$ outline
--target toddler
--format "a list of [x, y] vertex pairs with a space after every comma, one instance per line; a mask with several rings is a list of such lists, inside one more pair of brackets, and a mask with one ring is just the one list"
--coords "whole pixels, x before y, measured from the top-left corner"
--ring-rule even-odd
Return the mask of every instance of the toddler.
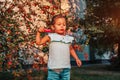
[[81, 61], [76, 54], [72, 46], [72, 42], [74, 39], [73, 37], [66, 34], [66, 18], [60, 14], [55, 16], [54, 16], [52, 20], [52, 29], [55, 31], [52, 33], [47, 34], [49, 35], [45, 35], [42, 39], [40, 36], [41, 33], [44, 32], [45, 28], [44, 27], [40, 27], [38, 31], [37, 30], [36, 39], [36, 43], [39, 45], [41, 45], [47, 42], [51, 43], [49, 45], [49, 52], [48, 67], [48, 76], [47, 80], [70, 80], [70, 71], [71, 67], [70, 62], [70, 55], [72, 55], [76, 62], [78, 67], [80, 67], [82, 63], [81, 62]]

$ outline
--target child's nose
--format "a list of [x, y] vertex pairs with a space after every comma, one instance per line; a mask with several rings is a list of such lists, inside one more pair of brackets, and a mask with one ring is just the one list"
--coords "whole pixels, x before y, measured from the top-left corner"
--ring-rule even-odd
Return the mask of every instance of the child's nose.
[[64, 25], [61, 25], [61, 28], [64, 28]]

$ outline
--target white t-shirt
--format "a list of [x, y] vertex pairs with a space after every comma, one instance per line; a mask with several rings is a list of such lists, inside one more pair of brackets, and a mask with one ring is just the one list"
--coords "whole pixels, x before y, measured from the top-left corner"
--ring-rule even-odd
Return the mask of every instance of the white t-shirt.
[[66, 35], [65, 36], [57, 34], [58, 33], [49, 33], [48, 36], [50, 37], [51, 41], [49, 45], [49, 54], [48, 67], [49, 69], [53, 69], [66, 68], [71, 68], [70, 61], [70, 46], [72, 42], [74, 39], [72, 36]]

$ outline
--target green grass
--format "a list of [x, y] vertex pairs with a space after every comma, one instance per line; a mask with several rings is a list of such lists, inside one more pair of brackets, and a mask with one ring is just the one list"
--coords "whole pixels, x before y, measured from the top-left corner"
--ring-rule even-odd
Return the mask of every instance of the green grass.
[[[83, 66], [79, 68], [77, 67], [72, 67], [71, 72], [71, 80], [120, 80], [120, 71], [109, 71], [108, 68], [109, 66], [96, 65], [94, 66]], [[13, 75], [9, 73], [2, 73], [1, 71], [0, 76], [0, 80], [28, 80], [27, 78], [27, 74], [17, 78], [13, 78]], [[31, 80], [47, 80], [47, 72], [45, 71], [34, 71], [31, 75], [33, 79]]]
[[97, 66], [85, 66], [80, 68], [76, 67], [72, 67], [71, 72], [71, 80], [120, 80], [120, 72], [113, 71], [109, 71], [108, 68], [110, 66], [95, 65]]
[[99, 75], [95, 74], [97, 75], [93, 74], [79, 74], [75, 75], [76, 74], [72, 75], [71, 80], [120, 80], [120, 76], [116, 76], [114, 75], [115, 76], [105, 75]]
[[[94, 66], [84, 66], [79, 68], [77, 67], [72, 67], [71, 72], [71, 80], [120, 80], [120, 73], [115, 71], [110, 71], [107, 69], [109, 66], [96, 65]], [[41, 76], [45, 76], [43, 77], [45, 78], [40, 80], [46, 80], [47, 75], [47, 71], [46, 73], [41, 74]], [[40, 79], [40, 74], [38, 77], [37, 76], [35, 80], [39, 80]]]

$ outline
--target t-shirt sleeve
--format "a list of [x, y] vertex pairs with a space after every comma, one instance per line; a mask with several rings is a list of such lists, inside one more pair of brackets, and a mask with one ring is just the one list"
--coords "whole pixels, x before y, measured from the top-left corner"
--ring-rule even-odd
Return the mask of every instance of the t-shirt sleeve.
[[75, 38], [71, 36], [67, 36], [65, 39], [65, 43], [73, 43], [74, 39]]
[[50, 38], [52, 42], [53, 39], [53, 35], [54, 34], [50, 33], [48, 35]]
[[74, 37], [71, 37], [70, 40], [72, 44], [74, 40]]

